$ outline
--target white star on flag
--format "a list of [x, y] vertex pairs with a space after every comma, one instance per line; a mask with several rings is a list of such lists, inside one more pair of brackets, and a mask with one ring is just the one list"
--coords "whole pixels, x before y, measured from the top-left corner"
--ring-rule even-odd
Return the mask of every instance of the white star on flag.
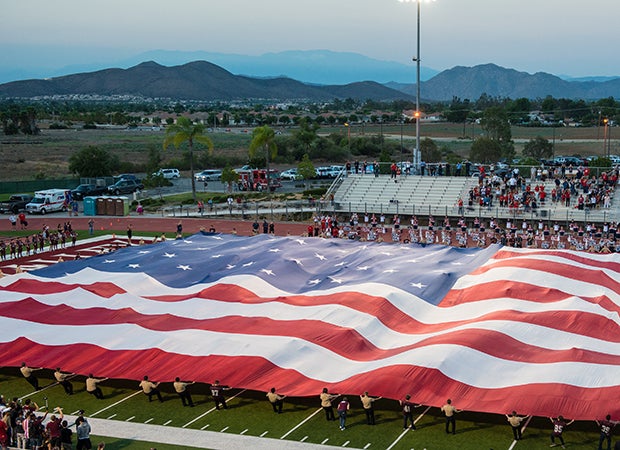
[[181, 265], [177, 266], [177, 268], [183, 270], [183, 271], [192, 270], [190, 266], [188, 265]]

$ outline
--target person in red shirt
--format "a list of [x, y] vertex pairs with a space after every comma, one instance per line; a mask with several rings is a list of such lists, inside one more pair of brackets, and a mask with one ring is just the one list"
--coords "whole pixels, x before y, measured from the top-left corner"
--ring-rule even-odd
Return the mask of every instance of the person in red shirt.
[[58, 418], [55, 414], [51, 416], [50, 420], [46, 426], [46, 430], [49, 437], [50, 443], [50, 448], [59, 447], [61, 446], [61, 423], [64, 416], [61, 407], [56, 407], [55, 410], [59, 415]]

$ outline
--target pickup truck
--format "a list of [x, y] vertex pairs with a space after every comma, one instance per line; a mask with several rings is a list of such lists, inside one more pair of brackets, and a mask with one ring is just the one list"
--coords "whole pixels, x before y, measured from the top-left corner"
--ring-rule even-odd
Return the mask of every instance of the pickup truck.
[[33, 195], [27, 194], [15, 194], [11, 195], [8, 201], [0, 203], [0, 213], [17, 213], [20, 211], [25, 210], [26, 205], [33, 199]]
[[72, 198], [75, 200], [82, 200], [86, 197], [91, 196], [98, 196], [102, 195], [107, 194], [107, 188], [104, 186], [99, 186], [92, 184], [79, 184], [75, 189], [71, 190]]
[[121, 179], [114, 184], [110, 186], [108, 186], [107, 190], [109, 194], [117, 195], [124, 194], [129, 194], [144, 189], [144, 185], [136, 180], [130, 179]]

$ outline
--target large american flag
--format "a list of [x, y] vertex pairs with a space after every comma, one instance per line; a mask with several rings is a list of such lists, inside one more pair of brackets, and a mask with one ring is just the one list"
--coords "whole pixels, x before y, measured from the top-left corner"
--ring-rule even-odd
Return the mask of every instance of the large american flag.
[[591, 419], [620, 414], [620, 334], [619, 329], [620, 257], [579, 252], [504, 248], [464, 249], [434, 245], [424, 247], [310, 238], [198, 234], [185, 239], [123, 249], [84, 260], [66, 262], [29, 273], [18, 274], [0, 279], [0, 354], [3, 366], [18, 366], [23, 360], [32, 366], [58, 367], [77, 373], [138, 380], [147, 375], [157, 381], [172, 381], [176, 376], [208, 383], [218, 379], [233, 387], [266, 390], [276, 385], [279, 392], [295, 396], [316, 396], [324, 386], [335, 392], [357, 394], [364, 392], [396, 399], [410, 393], [417, 403], [439, 406], [449, 397], [458, 409], [503, 413], [515, 410], [525, 414]]

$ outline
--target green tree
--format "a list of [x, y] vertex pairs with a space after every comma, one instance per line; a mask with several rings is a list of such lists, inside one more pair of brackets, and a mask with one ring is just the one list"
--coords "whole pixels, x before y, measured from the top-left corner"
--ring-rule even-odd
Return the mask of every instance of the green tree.
[[302, 159], [298, 165], [297, 168], [298, 173], [303, 177], [305, 183], [316, 176], [316, 171], [314, 166], [310, 159], [307, 153], [303, 155]]
[[501, 146], [498, 141], [486, 137], [482, 137], [476, 139], [472, 144], [470, 151], [470, 160], [484, 164], [495, 163], [500, 159], [502, 152]]
[[448, 110], [444, 112], [444, 115], [449, 122], [456, 123], [465, 123], [471, 111], [470, 101], [467, 99], [463, 101], [457, 97], [453, 97], [452, 101]]
[[88, 177], [109, 176], [118, 169], [120, 163], [117, 156], [95, 146], [88, 146], [88, 147], [73, 154], [69, 159], [69, 169], [72, 173], [76, 173], [81, 177]]
[[510, 161], [514, 156], [514, 145], [512, 141], [511, 126], [506, 110], [503, 108], [496, 105], [485, 110], [480, 123], [488, 138], [498, 143], [500, 149], [500, 153], [497, 160], [492, 162], [496, 162], [503, 157]]
[[433, 163], [441, 161], [442, 155], [440, 150], [434, 140], [426, 137], [420, 142], [420, 147], [421, 157], [423, 161]]
[[228, 192], [232, 192], [233, 184], [238, 182], [240, 176], [230, 165], [226, 165], [226, 167], [222, 170], [221, 181], [222, 183], [226, 183], [228, 187]]
[[543, 137], [537, 135], [537, 137], [528, 141], [525, 145], [523, 151], [523, 156], [528, 156], [534, 158], [538, 160], [542, 158], [548, 158], [552, 156], [553, 152], [553, 144]]
[[[270, 127], [266, 125], [254, 128], [249, 148], [249, 159], [252, 160], [256, 158], [259, 153], [264, 153], [266, 160], [267, 178], [269, 184], [271, 182], [270, 165], [270, 160], [273, 160], [277, 155], [277, 146], [275, 142], [275, 131]], [[270, 184], [268, 185], [269, 191], [271, 191]]]
[[306, 154], [310, 152], [310, 147], [317, 138], [317, 134], [319, 127], [316, 123], [314, 124], [309, 120], [305, 118], [302, 118], [299, 123], [299, 129], [293, 133], [294, 138], [304, 146]]
[[204, 135], [205, 127], [203, 124], [194, 124], [188, 117], [178, 117], [176, 124], [169, 125], [166, 129], [166, 135], [163, 144], [163, 148], [167, 149], [172, 143], [177, 150], [183, 143], [187, 142], [189, 151], [190, 167], [190, 172], [193, 200], [196, 201], [196, 190], [194, 174], [194, 158], [193, 154], [194, 146], [194, 141], [207, 146], [210, 153], [212, 152], [213, 144], [210, 138]]

